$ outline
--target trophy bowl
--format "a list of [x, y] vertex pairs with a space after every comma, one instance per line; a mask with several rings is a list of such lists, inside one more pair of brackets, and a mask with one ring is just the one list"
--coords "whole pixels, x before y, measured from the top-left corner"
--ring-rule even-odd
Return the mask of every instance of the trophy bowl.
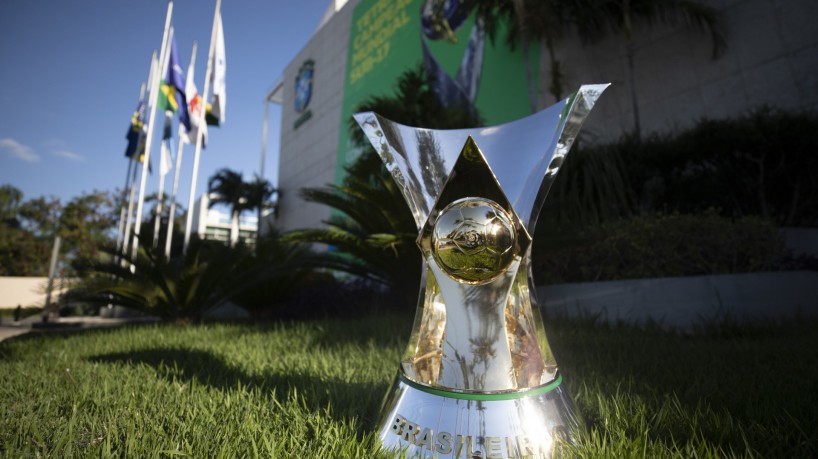
[[371, 112], [353, 115], [392, 175], [412, 211], [418, 230], [417, 244], [424, 258], [423, 277], [414, 324], [394, 382], [386, 395], [376, 430], [385, 448], [416, 458], [495, 458], [552, 457], [559, 442], [570, 442], [578, 419], [546, 337], [531, 278], [531, 239], [543, 202], [588, 113], [608, 85], [583, 85], [571, 97], [528, 117], [499, 126], [452, 130], [434, 130], [400, 125]]

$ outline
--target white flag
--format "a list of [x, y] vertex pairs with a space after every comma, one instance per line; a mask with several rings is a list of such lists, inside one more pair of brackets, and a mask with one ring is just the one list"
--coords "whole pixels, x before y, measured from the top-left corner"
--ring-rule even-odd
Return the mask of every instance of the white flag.
[[[179, 128], [183, 131], [182, 139], [183, 143], [191, 144], [195, 144], [202, 109], [203, 109], [202, 99], [197, 90], [194, 80], [194, 63], [193, 59], [188, 69], [186, 80], [185, 92], [188, 103], [188, 108], [191, 124], [191, 128], [189, 133], [181, 123]], [[203, 130], [202, 147], [206, 146], [207, 140], [207, 127], [204, 123]]]
[[163, 177], [172, 169], [172, 162], [170, 149], [170, 145], [171, 139], [165, 139], [161, 142], [160, 171], [160, 176]]
[[215, 46], [213, 59], [211, 80], [213, 87], [213, 98], [211, 104], [210, 113], [215, 120], [217, 125], [223, 123], [225, 119], [226, 87], [225, 79], [226, 71], [226, 63], [224, 37], [222, 24], [221, 14], [219, 10], [214, 25], [214, 32]]

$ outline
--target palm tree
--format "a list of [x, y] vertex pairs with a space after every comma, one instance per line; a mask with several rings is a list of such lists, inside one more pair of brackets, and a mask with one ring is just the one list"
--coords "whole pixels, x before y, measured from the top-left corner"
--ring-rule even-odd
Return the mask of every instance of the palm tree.
[[414, 243], [417, 233], [414, 220], [398, 188], [374, 151], [368, 150], [346, 169], [347, 173], [341, 185], [329, 185], [323, 188], [306, 188], [301, 190], [301, 195], [306, 201], [327, 205], [335, 210], [327, 222], [327, 228], [295, 231], [286, 235], [284, 240], [326, 244], [333, 249], [316, 256], [316, 263], [323, 267], [347, 273], [394, 288], [397, 298], [413, 298], [419, 283], [420, 254]]
[[231, 213], [231, 224], [229, 246], [234, 247], [238, 239], [239, 230], [238, 225], [240, 213], [249, 208], [246, 194], [246, 186], [241, 173], [231, 170], [227, 168], [223, 168], [216, 172], [208, 181], [208, 191], [210, 195], [210, 199], [209, 208], [217, 204], [224, 204], [230, 207]]
[[[136, 266], [135, 272], [116, 261], [86, 261], [77, 263], [76, 267], [82, 278], [80, 285], [71, 292], [68, 299], [102, 306], [112, 303], [141, 311], [168, 321], [189, 320], [199, 321], [204, 314], [249, 288], [262, 282], [271, 282], [265, 266], [248, 264], [248, 259], [252, 258], [251, 251], [244, 249], [230, 249], [222, 245], [196, 240], [184, 255], [166, 260], [162, 252], [141, 247], [136, 259], [129, 259], [127, 265]], [[109, 247], [104, 250], [112, 256], [116, 251]]]
[[270, 200], [278, 191], [270, 182], [256, 175], [252, 181], [244, 184], [245, 191], [246, 206], [251, 209], [256, 209], [258, 218], [257, 229], [257, 237], [260, 238], [262, 233], [262, 227], [263, 223], [262, 219], [263, 210], [267, 208], [274, 208], [274, 204]]

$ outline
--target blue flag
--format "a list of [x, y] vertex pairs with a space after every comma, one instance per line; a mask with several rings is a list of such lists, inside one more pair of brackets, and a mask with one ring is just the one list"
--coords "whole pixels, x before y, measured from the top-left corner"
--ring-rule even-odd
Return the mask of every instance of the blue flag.
[[178, 51], [173, 30], [171, 28], [170, 47], [170, 53], [167, 67], [167, 71], [161, 85], [158, 97], [158, 107], [178, 114], [179, 121], [188, 130], [190, 130], [190, 120], [185, 92], [185, 76], [179, 61]]
[[125, 156], [132, 158], [139, 151], [140, 157], [144, 149], [144, 140], [143, 136], [144, 128], [145, 104], [143, 100], [140, 100], [133, 114], [131, 122], [126, 135], [126, 138], [128, 142], [126, 147]]

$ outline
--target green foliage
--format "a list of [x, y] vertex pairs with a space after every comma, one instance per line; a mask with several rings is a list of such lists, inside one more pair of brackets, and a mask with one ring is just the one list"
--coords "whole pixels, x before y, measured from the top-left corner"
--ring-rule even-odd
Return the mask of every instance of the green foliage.
[[[373, 425], [396, 369], [409, 332], [410, 319], [380, 316], [354, 319], [250, 325], [213, 324], [181, 327], [163, 324], [66, 334], [43, 334], [0, 342], [0, 454], [11, 457], [164, 457], [385, 458], [394, 456], [378, 452]], [[818, 361], [818, 335], [815, 322], [686, 335], [629, 327], [612, 327], [548, 320], [548, 335], [561, 365], [566, 387], [587, 425], [578, 432], [578, 444], [563, 451], [567, 457], [640, 457], [663, 458], [718, 457], [815, 457], [818, 453], [817, 368], [808, 363]]]
[[231, 215], [231, 225], [229, 242], [231, 247], [234, 246], [238, 239], [238, 218], [243, 211], [248, 209], [245, 197], [245, 183], [241, 173], [225, 168], [218, 170], [208, 181], [208, 192], [211, 200], [209, 205], [211, 207], [218, 204], [224, 204], [230, 207]]
[[18, 189], [10, 185], [2, 185], [0, 188], [0, 222], [4, 223], [8, 222], [10, 223], [17, 218], [17, 214], [24, 194]]
[[628, 138], [602, 149], [605, 153], [620, 156], [629, 166], [631, 186], [638, 196], [640, 211], [660, 211], [699, 212], [711, 207], [717, 208], [729, 216], [759, 215], [771, 219], [781, 226], [818, 226], [818, 115], [803, 113], [789, 113], [763, 108], [736, 119], [718, 120], [702, 120], [694, 127], [675, 135], [654, 136], [640, 143]]
[[65, 244], [63, 252], [67, 254], [69, 259], [78, 260], [92, 260], [97, 258], [100, 253], [99, 248], [109, 241], [109, 230], [114, 227], [118, 217], [114, 207], [114, 202], [109, 193], [97, 191], [74, 198], [65, 205], [60, 213], [58, 234], [62, 237]]
[[58, 199], [41, 197], [25, 201], [21, 191], [9, 185], [2, 185], [0, 189], [0, 256], [0, 275], [17, 276], [46, 276], [54, 237], [62, 236], [61, 258], [69, 262], [76, 260], [90, 260], [99, 256], [98, 247], [106, 242], [118, 216], [114, 214], [113, 201], [109, 193], [95, 191], [74, 198], [63, 206]]
[[396, 296], [414, 304], [420, 283], [421, 257], [415, 242], [417, 232], [414, 220], [395, 182], [387, 172], [379, 157], [372, 152], [366, 152], [347, 169], [347, 174], [341, 186], [331, 185], [325, 188], [303, 189], [300, 193], [305, 200], [330, 206], [337, 211], [329, 220], [327, 228], [296, 231], [286, 235], [284, 240], [327, 244], [333, 249], [320, 253], [314, 260], [317, 265], [351, 274], [375, 282], [388, 285], [396, 290]]
[[549, 244], [543, 248], [535, 244], [534, 261], [536, 267], [534, 271], [539, 283], [577, 282], [622, 279], [738, 273], [775, 270], [776, 263], [784, 254], [783, 242], [774, 225], [758, 217], [749, 217], [733, 220], [718, 216], [714, 211], [698, 215], [673, 215], [641, 217], [604, 224], [564, 238], [555, 237], [564, 245]]
[[[274, 230], [257, 239], [254, 253], [249, 257], [244, 258], [237, 268], [241, 272], [254, 272], [260, 269], [262, 281], [253, 283], [234, 295], [232, 299], [257, 317], [277, 317], [280, 313], [280, 309], [293, 293], [303, 290], [306, 285], [306, 281], [312, 273], [310, 262], [312, 255], [308, 248], [300, 244], [282, 242], [279, 234]], [[239, 246], [241, 250], [245, 250], [243, 246]]]
[[637, 198], [629, 183], [628, 168], [621, 157], [604, 150], [579, 148], [577, 144], [562, 165], [541, 211], [541, 225], [552, 227], [556, 226], [581, 228], [600, 225], [605, 222], [629, 217], [633, 215]]
[[253, 209], [258, 209], [259, 229], [260, 229], [262, 209], [270, 207], [269, 199], [277, 192], [268, 181], [256, 176], [252, 182], [245, 182], [241, 173], [224, 167], [210, 177], [208, 183], [208, 191], [211, 195], [210, 205], [223, 204], [230, 207], [232, 220], [230, 246], [234, 245], [238, 238], [238, 218], [242, 212]]
[[[218, 242], [193, 239], [186, 253], [166, 259], [161, 249], [149, 251], [150, 244], [142, 244], [135, 260], [125, 259], [123, 263], [111, 261], [98, 261], [78, 263], [77, 268], [82, 277], [81, 283], [68, 297], [70, 304], [88, 303], [99, 306], [110, 304], [125, 306], [168, 321], [200, 321], [207, 312], [229, 301], [234, 301], [256, 316], [275, 315], [275, 310], [290, 292], [299, 288], [304, 277], [309, 274], [310, 252], [302, 245], [281, 243], [278, 233], [273, 232], [258, 239], [255, 250], [242, 243], [232, 249]], [[114, 251], [110, 248], [105, 248], [112, 260]]]
[[[69, 296], [70, 302], [84, 302], [99, 305], [113, 304], [128, 307], [169, 321], [182, 320], [200, 320], [206, 312], [229, 300], [249, 286], [264, 280], [264, 270], [259, 266], [248, 267], [247, 259], [252, 255], [245, 247], [230, 249], [221, 244], [199, 241], [191, 245], [185, 255], [168, 260], [158, 251], [150, 251], [141, 246], [136, 259], [125, 258], [125, 263], [96, 261], [78, 264], [78, 270], [83, 277], [81, 285], [74, 289]], [[114, 250], [108, 248], [109, 253], [113, 256]]]
[[24, 229], [0, 222], [0, 276], [47, 276], [49, 251], [48, 242], [37, 237]]
[[612, 144], [575, 147], [562, 166], [542, 211], [541, 224], [553, 231], [557, 228], [585, 228], [637, 215], [668, 214], [676, 213], [693, 214], [716, 209], [720, 215], [732, 218], [759, 216], [781, 226], [818, 226], [818, 125], [818, 116], [805, 113], [788, 113], [762, 108], [735, 119], [700, 121], [693, 127], [675, 134], [653, 135], [641, 140], [629, 135]]
[[[406, 71], [399, 76], [395, 84], [394, 94], [371, 96], [356, 106], [354, 113], [373, 111], [390, 120], [409, 126], [415, 126], [433, 129], [453, 129], [473, 127], [480, 125], [481, 121], [479, 115], [473, 116], [465, 107], [448, 107], [443, 105], [432, 88], [434, 77], [423, 65]], [[365, 138], [362, 131], [354, 119], [349, 119], [348, 126], [350, 137], [357, 146], [361, 147], [368, 146], [368, 142]]]
[[241, 173], [225, 168], [218, 171], [211, 176], [208, 181], [208, 192], [214, 194], [211, 198], [211, 206], [217, 204], [224, 204], [228, 205], [233, 213], [239, 213], [243, 210], [246, 203], [243, 198], [245, 197], [245, 183]]

